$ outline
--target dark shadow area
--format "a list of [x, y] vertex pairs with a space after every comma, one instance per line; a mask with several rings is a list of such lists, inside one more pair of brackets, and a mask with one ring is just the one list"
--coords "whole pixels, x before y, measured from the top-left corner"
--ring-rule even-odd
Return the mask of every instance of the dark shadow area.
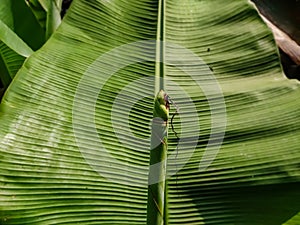
[[300, 45], [300, 25], [299, 27], [300, 21], [300, 1], [296, 0], [284, 0], [286, 1], [280, 0], [252, 0], [258, 8], [261, 14], [265, 16], [268, 19], [275, 25], [286, 33], [294, 40]]
[[[296, 0], [288, 0], [284, 1], [280, 0], [252, 0], [258, 8], [259, 12], [278, 28], [285, 33], [294, 41], [300, 46], [300, 1]], [[299, 59], [295, 61], [288, 53], [283, 51], [279, 45], [279, 50], [280, 54], [281, 62], [285, 75], [290, 79], [296, 79], [300, 80], [300, 70]], [[287, 47], [289, 44], [289, 40], [285, 40]]]
[[296, 64], [286, 53], [279, 48], [280, 55], [282, 66], [283, 69], [286, 76], [290, 79], [296, 79], [300, 80], [300, 65]]
[[228, 188], [219, 186], [215, 186], [210, 188], [202, 188], [200, 185], [191, 189], [180, 190], [181, 194], [186, 194], [193, 199], [195, 204], [204, 220], [204, 224], [223, 224], [246, 225], [280, 225], [289, 220], [300, 211], [300, 183], [288, 183], [269, 185], [252, 186], [249, 182], [249, 186], [246, 185], [242, 187], [232, 188]]
[[70, 6], [72, 2], [72, 0], [63, 0], [62, 4], [61, 17], [62, 18], [63, 18]]
[[5, 91], [5, 89], [1, 81], [0, 79], [0, 102]]

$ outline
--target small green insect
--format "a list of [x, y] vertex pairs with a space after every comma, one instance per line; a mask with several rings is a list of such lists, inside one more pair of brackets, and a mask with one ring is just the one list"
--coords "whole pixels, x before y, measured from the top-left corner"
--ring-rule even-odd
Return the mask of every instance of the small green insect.
[[165, 96], [164, 96], [166, 104], [166, 108], [169, 109], [170, 109], [170, 105], [173, 105], [176, 109], [175, 113], [172, 115], [170, 123], [171, 125], [172, 130], [174, 133], [178, 141], [179, 139], [179, 137], [177, 133], [174, 128], [173, 121], [174, 118], [177, 114], [178, 116], [179, 111], [179, 107], [175, 104], [173, 100], [171, 100], [170, 96], [165, 93]]
[[169, 108], [168, 95], [162, 90], [160, 90], [160, 91], [157, 95], [154, 102], [154, 106], [153, 117], [156, 118], [160, 118], [164, 120], [165, 121], [167, 121], [169, 117]]
[[174, 106], [176, 110], [172, 116], [170, 121], [171, 127], [171, 128], [177, 139], [177, 143], [179, 139], [179, 137], [174, 127], [173, 121], [176, 115], [178, 115], [179, 111], [179, 108], [175, 103], [165, 91], [162, 90], [157, 94], [154, 105], [154, 112], [153, 114], [154, 118], [160, 118], [167, 123], [168, 123], [169, 114], [170, 106], [172, 105]]

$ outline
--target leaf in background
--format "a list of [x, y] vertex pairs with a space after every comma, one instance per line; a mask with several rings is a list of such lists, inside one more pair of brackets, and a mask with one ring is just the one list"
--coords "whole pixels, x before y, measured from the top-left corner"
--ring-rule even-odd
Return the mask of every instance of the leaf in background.
[[30, 56], [33, 52], [31, 48], [21, 39], [4, 23], [0, 20], [0, 39], [7, 47], [11, 49], [16, 53], [21, 56], [26, 57]]
[[62, 5], [62, 0], [51, 0], [49, 1], [48, 2], [47, 18], [46, 31], [46, 37], [47, 39], [53, 34], [60, 24], [61, 22], [61, 18], [60, 14]]
[[[199, 163], [205, 152], [212, 128], [211, 119], [211, 109], [221, 110], [222, 105], [209, 105], [205, 92], [195, 85], [196, 81], [207, 82], [206, 78], [210, 73], [206, 69], [193, 71], [199, 75], [194, 80], [182, 70], [170, 65], [166, 66], [166, 78], [179, 85], [166, 84], [166, 91], [179, 107], [179, 116], [174, 118], [174, 126], [186, 145], [178, 150], [178, 158], [167, 163], [173, 167], [193, 152], [188, 162], [177, 175], [169, 179], [169, 224], [181, 224], [194, 225], [198, 224], [279, 225], [291, 218], [299, 212], [299, 186], [300, 182], [299, 165], [300, 154], [299, 147], [300, 125], [299, 83], [285, 79], [280, 68], [276, 47], [271, 33], [247, 0], [202, 0], [167, 1], [164, 15], [158, 15], [158, 2], [147, 0], [134, 1], [76, 0], [59, 28], [41, 50], [29, 57], [2, 100], [0, 119], [0, 216], [2, 224], [139, 224], [146, 225], [147, 191], [147, 170], [139, 170], [149, 165], [149, 126], [152, 116], [155, 81], [156, 63], [152, 61], [138, 62], [122, 67], [107, 79], [106, 72], [140, 56], [155, 54], [155, 50], [151, 46], [137, 47], [121, 54], [114, 54], [107, 65], [97, 58], [120, 46], [140, 40], [156, 40], [158, 36], [157, 21], [158, 16], [165, 21], [164, 35], [166, 42], [176, 44], [187, 48], [209, 65], [222, 88], [226, 104], [227, 116], [226, 135], [219, 153], [206, 171], [199, 171]], [[101, 154], [99, 140], [93, 137], [87, 118], [95, 124], [96, 134], [105, 148], [118, 161], [113, 161]], [[170, 130], [168, 144], [169, 153], [176, 151], [177, 139]], [[176, 56], [183, 62], [188, 58], [172, 47], [165, 50], [171, 56]], [[73, 125], [78, 125], [81, 143], [76, 142]], [[190, 149], [191, 139], [200, 132], [195, 149]], [[192, 99], [195, 108], [186, 106], [187, 99], [181, 89]], [[91, 112], [85, 115], [85, 108], [94, 106], [95, 115]], [[74, 110], [76, 96], [83, 103]], [[106, 168], [99, 175], [95, 167]], [[84, 87], [82, 95], [78, 95], [80, 84]], [[82, 116], [74, 121], [73, 117], [75, 112]], [[97, 98], [94, 103], [90, 97], [96, 93]], [[92, 79], [82, 84], [86, 75]], [[193, 108], [197, 113], [198, 119], [192, 113]], [[138, 180], [143, 185], [135, 185]], [[186, 60], [187, 65], [194, 63]]]
[[18, 70], [22, 65], [26, 57], [28, 57], [33, 51], [30, 49], [37, 50], [44, 42], [44, 36], [43, 32], [41, 28], [36, 21], [34, 17], [26, 5], [24, 1], [16, 0], [2, 0], [0, 8], [0, 78], [1, 82], [3, 86], [3, 90], [7, 88], [13, 78]]
[[5, 88], [8, 87], [8, 86], [15, 75], [22, 65], [25, 59], [26, 58], [18, 54], [9, 48], [2, 42], [0, 42], [0, 68], [0, 79], [2, 83]]
[[2, 0], [0, 6], [0, 17], [2, 21], [3, 22], [11, 29], [15, 28], [14, 27], [14, 20], [12, 14], [7, 10], [11, 9], [11, 2], [13, 1], [9, 0]]
[[26, 4], [25, 1], [15, 0], [11, 0], [11, 8], [7, 8], [5, 12], [5, 13], [9, 14], [13, 17], [14, 23], [14, 27], [13, 31], [31, 48], [35, 51], [39, 49], [45, 42], [45, 33], [38, 23], [31, 11]]
[[61, 22], [61, 18], [60, 14], [62, 6], [62, 0], [28, 0], [26, 1], [41, 26], [45, 31], [47, 40], [50, 37], [60, 24]]
[[26, 0], [26, 2], [32, 11], [37, 20], [42, 28], [45, 30], [46, 30], [46, 25], [47, 15], [46, 8], [43, 7], [38, 0]]

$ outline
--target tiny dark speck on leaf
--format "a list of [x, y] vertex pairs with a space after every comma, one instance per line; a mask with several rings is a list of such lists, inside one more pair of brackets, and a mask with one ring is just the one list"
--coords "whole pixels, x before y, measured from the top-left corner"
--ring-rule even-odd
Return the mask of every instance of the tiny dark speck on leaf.
[[210, 52], [210, 48], [207, 48], [207, 52]]
[[210, 65], [209, 68], [212, 72], [213, 70], [213, 69]]

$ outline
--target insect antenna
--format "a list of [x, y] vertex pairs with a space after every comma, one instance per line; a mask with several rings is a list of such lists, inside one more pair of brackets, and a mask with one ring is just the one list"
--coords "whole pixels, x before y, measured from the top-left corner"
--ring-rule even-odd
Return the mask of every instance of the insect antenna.
[[[177, 145], [176, 148], [176, 153], [175, 160], [177, 160], [178, 152], [178, 143], [180, 139], [177, 132], [175, 130], [173, 121], [176, 115], [179, 115], [179, 108], [175, 102], [170, 98], [171, 97], [167, 95], [166, 98], [168, 105], [173, 105], [175, 108], [175, 112], [173, 114], [171, 118], [170, 125], [171, 123], [171, 128], [176, 138]], [[178, 176], [176, 173], [176, 188], [178, 193], [178, 188], [177, 188], [178, 186], [177, 182], [178, 180]], [[176, 172], [177, 170], [177, 162], [176, 164]]]

